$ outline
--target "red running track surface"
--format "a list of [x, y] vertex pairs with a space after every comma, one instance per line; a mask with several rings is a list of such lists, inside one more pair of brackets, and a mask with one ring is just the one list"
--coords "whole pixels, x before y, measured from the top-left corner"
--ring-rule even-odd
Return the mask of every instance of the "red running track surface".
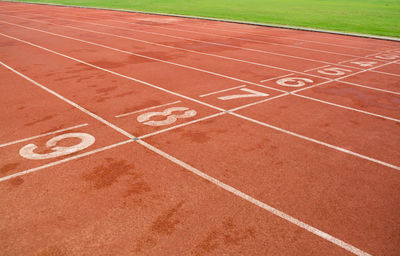
[[400, 255], [400, 227], [400, 175], [400, 42], [176, 17], [102, 10], [0, 2], [0, 100], [2, 107], [0, 114], [0, 249], [1, 255], [348, 255]]

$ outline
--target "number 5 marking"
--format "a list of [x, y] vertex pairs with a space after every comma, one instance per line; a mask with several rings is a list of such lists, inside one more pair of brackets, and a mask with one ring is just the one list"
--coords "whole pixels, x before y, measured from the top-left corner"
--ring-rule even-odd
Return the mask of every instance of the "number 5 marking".
[[[95, 138], [91, 135], [86, 133], [69, 133], [67, 134], [60, 135], [51, 139], [46, 142], [46, 147], [52, 150], [53, 152], [42, 154], [35, 153], [34, 150], [38, 147], [34, 144], [29, 144], [21, 148], [19, 152], [22, 157], [33, 160], [39, 160], [53, 158], [62, 156], [70, 154], [84, 149], [90, 146], [95, 142]], [[66, 138], [77, 138], [81, 139], [81, 142], [75, 145], [68, 147], [56, 146], [57, 143]]]
[[229, 96], [218, 97], [218, 99], [224, 100], [228, 100], [241, 98], [256, 97], [265, 97], [269, 96], [269, 94], [245, 88], [243, 88], [239, 90], [247, 92], [250, 94], [229, 95]]
[[[189, 110], [188, 108], [184, 107], [173, 107], [171, 108], [166, 109], [162, 112], [153, 112], [145, 113], [137, 117], [137, 121], [146, 125], [153, 126], [162, 126], [171, 124], [177, 121], [177, 119], [182, 118], [189, 118], [194, 116], [198, 113], [194, 110]], [[160, 121], [149, 121], [151, 117], [155, 117], [153, 116], [166, 116], [168, 117], [164, 120]], [[184, 114], [180, 115], [170, 115], [175, 111], [185, 111]]]

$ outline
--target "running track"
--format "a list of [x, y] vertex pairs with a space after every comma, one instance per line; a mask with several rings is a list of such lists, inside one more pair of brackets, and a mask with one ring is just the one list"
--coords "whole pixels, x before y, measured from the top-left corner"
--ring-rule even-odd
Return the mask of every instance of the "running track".
[[0, 160], [0, 255], [400, 255], [400, 110], [400, 42], [173, 17], [111, 11], [0, 2], [0, 99], [1, 105]]

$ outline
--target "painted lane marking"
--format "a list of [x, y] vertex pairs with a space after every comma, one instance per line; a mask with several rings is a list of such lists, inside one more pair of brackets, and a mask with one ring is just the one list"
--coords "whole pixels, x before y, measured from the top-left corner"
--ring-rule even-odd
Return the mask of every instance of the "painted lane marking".
[[180, 101], [174, 101], [176, 102], [172, 102], [160, 105], [154, 106], [139, 110], [135, 111], [122, 114], [115, 116], [117, 118], [128, 116], [133, 114], [142, 112], [153, 109], [158, 108], [164, 106], [166, 106], [176, 104], [182, 102]]
[[33, 168], [10, 175], [4, 177], [0, 177], [0, 182], [5, 182], [3, 181], [9, 180], [13, 178], [31, 173], [35, 172], [54, 166], [67, 162], [87, 156], [100, 152], [123, 145], [129, 143], [133, 142], [135, 141], [130, 139], [124, 141], [107, 146], [90, 151], [70, 157], [66, 158], [56, 161], [37, 167]]
[[316, 71], [319, 73], [331, 76], [341, 76], [346, 74], [352, 72], [352, 70], [341, 68], [335, 67], [332, 67], [328, 68], [324, 68]]
[[204, 179], [229, 192], [243, 199], [248, 202], [261, 208], [301, 228], [306, 230], [311, 233], [332, 243], [348, 251], [360, 256], [368, 256], [371, 255], [339, 239], [330, 235], [299, 220], [275, 208], [254, 198], [247, 194], [213, 177], [208, 175], [203, 172], [184, 162], [151, 145], [142, 140], [138, 140], [137, 142], [146, 148], [184, 168], [190, 172]]
[[198, 96], [201, 97], [199, 98], [208, 96], [222, 92], [224, 92], [240, 88], [247, 86], [245, 85], [241, 85], [239, 86], [238, 86], [226, 89], [213, 92], [205, 94]]
[[[124, 77], [131, 80], [137, 81], [155, 88], [159, 88], [164, 91], [169, 92], [169, 91], [154, 85], [120, 74], [91, 64], [85, 62], [63, 54], [56, 52], [51, 50], [17, 38], [0, 33], [0, 35], [28, 44], [47, 51], [51, 52], [69, 59], [71, 59], [84, 64], [115, 75], [119, 76]], [[353, 155], [359, 156], [364, 159], [379, 163], [385, 166], [393, 166], [396, 171], [398, 167], [375, 159], [363, 156], [348, 150], [343, 149], [342, 152], [348, 152]], [[218, 110], [225, 111], [225, 110], [197, 100], [191, 98], [183, 95], [180, 96], [183, 98], [200, 103], [200, 104], [207, 105], [213, 108]], [[276, 127], [278, 129], [288, 134], [296, 136], [300, 136], [300, 138], [309, 139], [319, 144], [319, 141], [287, 131], [281, 129]], [[334, 148], [337, 147], [326, 143], [321, 144], [330, 147]], [[179, 96], [180, 94], [172, 92], [169, 93]], [[248, 120], [247, 117], [242, 116], [242, 118]], [[131, 138], [136, 140], [136, 137]], [[263, 126], [265, 124], [259, 123]], [[29, 81], [33, 81], [31, 78]], [[128, 133], [131, 137], [133, 136]], [[48, 90], [45, 86], [44, 88]], [[25, 77], [27, 76], [22, 75]]]
[[67, 131], [74, 129], [83, 127], [89, 125], [86, 123], [84, 124], [83, 124], [75, 126], [62, 129], [51, 132], [46, 133], [34, 136], [27, 138], [22, 139], [10, 142], [2, 144], [0, 144], [0, 148], [3, 147], [15, 144], [22, 142], [29, 141], [27, 140], [32, 140], [38, 138], [50, 135], [62, 132]]
[[[67, 133], [54, 137], [46, 142], [46, 147], [52, 150], [52, 152], [48, 153], [39, 154], [34, 152], [37, 147], [35, 144], [29, 144], [25, 146], [20, 149], [19, 154], [23, 157], [27, 159], [34, 160], [40, 160], [54, 158], [58, 157], [63, 156], [77, 152], [87, 148], [95, 143], [95, 139], [92, 135], [85, 133]], [[57, 146], [57, 143], [62, 140], [67, 138], [78, 138], [81, 140], [78, 144], [71, 146], [67, 147]]]
[[[244, 82], [258, 86], [282, 92], [286, 92], [285, 91], [274, 88], [243, 80], [208, 71], [175, 63], [141, 55], [136, 54], [122, 50], [103, 45], [83, 40], [49, 32], [42, 30], [24, 26], [16, 24], [3, 21], [0, 21], [1, 22], [16, 26], [22, 27], [28, 29], [38, 31], [49, 34], [70, 39], [73, 40], [82, 42], [113, 50], [132, 55], [136, 55], [142, 57], [170, 64], [180, 66], [199, 71], [213, 74], [219, 76], [238, 81]], [[287, 69], [269, 65], [242, 60], [223, 56], [206, 53], [198, 52], [190, 50], [186, 50], [188, 51], [215, 57], [232, 60], [245, 63], [277, 69], [292, 72], [296, 72], [292, 70]], [[94, 33], [104, 34], [128, 39], [133, 40], [138, 40], [127, 37], [119, 36], [107, 33], [97, 32], [94, 31]], [[316, 75], [308, 73], [300, 72], [296, 73], [298, 73], [311, 76], [326, 79], [326, 77]], [[353, 75], [359, 73], [367, 71], [373, 69], [368, 69], [366, 70], [360, 71], [353, 74]], [[380, 65], [382, 66], [390, 64], [392, 62], [388, 62], [388, 63]], [[65, 27], [69, 27], [71, 26], [59, 25]], [[81, 29], [80, 30], [90, 31], [91, 30]], [[354, 82], [350, 84], [357, 85]], [[53, 25], [58, 25], [57, 23]], [[171, 48], [176, 48], [175, 46]], [[335, 79], [332, 80], [335, 81]]]
[[287, 87], [301, 87], [305, 85], [307, 84], [305, 83], [313, 83], [315, 82], [311, 79], [299, 77], [289, 77], [287, 78], [283, 78], [276, 81], [276, 84]]
[[242, 98], [257, 97], [267, 97], [270, 95], [266, 93], [264, 93], [250, 89], [246, 88], [242, 88], [241, 91], [247, 92], [247, 94], [240, 94], [224, 96], [218, 97], [218, 99], [223, 100], [229, 100]]
[[[161, 112], [150, 112], [142, 114], [137, 117], [137, 121], [146, 125], [153, 126], [162, 126], [169, 125], [175, 122], [179, 119], [184, 118], [189, 118], [194, 117], [198, 113], [194, 110], [190, 110], [189, 108], [183, 107], [171, 107], [173, 108], [168, 108]], [[166, 119], [159, 121], [150, 120], [151, 118], [157, 116], [162, 116], [166, 117]], [[179, 112], [177, 111], [182, 112], [180, 111], [185, 111], [183, 114], [177, 115], [171, 113], [175, 112]]]

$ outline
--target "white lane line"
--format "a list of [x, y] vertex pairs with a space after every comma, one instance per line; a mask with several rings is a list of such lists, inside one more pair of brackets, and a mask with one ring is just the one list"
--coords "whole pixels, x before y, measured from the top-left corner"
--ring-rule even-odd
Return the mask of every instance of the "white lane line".
[[[282, 92], [286, 92], [286, 91], [263, 85], [251, 82], [236, 78], [231, 77], [221, 74], [184, 65], [154, 58], [141, 55], [107, 46], [83, 40], [49, 32], [42, 30], [3, 21], [0, 21], [1, 22], [16, 26], [22, 27], [26, 29], [34, 30], [49, 34], [74, 40], [113, 50], [132, 55], [136, 55], [142, 57], [178, 66], [195, 70], [202, 72], [208, 73], [230, 79], [251, 84], [253, 85], [262, 87]], [[295, 71], [284, 68], [258, 63], [228, 57], [206, 53], [198, 52], [190, 50], [186, 50], [189, 52], [193, 52], [209, 56], [232, 60], [245, 63], [276, 69], [282, 70], [290, 72], [294, 72], [305, 75], [336, 81], [336, 79], [333, 79], [299, 71]], [[107, 33], [93, 31], [94, 33], [105, 34], [117, 37], [120, 37], [136, 41], [138, 41], [137, 39], [133, 39], [129, 37], [125, 37], [111, 34]], [[69, 26], [50, 23], [55, 25], [74, 28], [74, 27]], [[91, 30], [77, 28], [77, 29], [92, 32]], [[381, 66], [387, 65], [392, 62], [388, 62], [388, 63], [380, 65]], [[391, 91], [385, 91], [389, 93]], [[366, 70], [371, 70], [370, 68]]]
[[37, 86], [51, 94], [64, 101], [78, 109], [97, 120], [117, 131], [131, 139], [133, 139], [137, 137], [133, 136], [122, 129], [109, 122], [97, 115], [89, 111], [77, 104], [73, 102], [59, 94], [51, 90], [35, 81], [14, 69], [0, 61], [0, 64], [13, 72], [27, 80], [33, 84]]
[[306, 96], [300, 94], [296, 94], [296, 96], [315, 101], [338, 107], [341, 108], [350, 110], [362, 113], [389, 120], [396, 122], [400, 122], [400, 119], [397, 119], [381, 115], [365, 111], [354, 108], [349, 107], [333, 103], [315, 98]]
[[56, 161], [37, 167], [33, 168], [10, 175], [3, 177], [0, 178], [0, 182], [5, 182], [3, 181], [9, 180], [13, 178], [31, 173], [35, 172], [54, 166], [77, 159], [90, 155], [103, 151], [123, 145], [129, 143], [134, 142], [134, 141], [130, 139], [118, 143], [107, 146], [90, 151], [70, 157], [66, 158]]
[[[174, 92], [171, 92], [160, 87], [129, 77], [91, 64], [82, 61], [71, 57], [48, 49], [34, 44], [17, 38], [13, 37], [0, 33], [0, 35], [34, 46], [67, 58], [89, 66], [94, 67], [100, 70], [119, 76], [148, 85], [155, 88], [159, 88], [159, 89], [184, 98], [210, 107], [222, 111], [226, 110], [219, 108], [207, 103], [197, 100], [191, 98]], [[325, 143], [300, 135], [286, 131], [277, 127], [274, 127], [289, 134], [309, 140], [332, 148], [336, 148], [338, 147]], [[374, 162], [379, 161], [382, 165], [389, 166], [394, 166], [396, 170], [399, 167], [392, 165], [388, 164], [384, 162], [360, 155], [361, 158], [369, 160]], [[239, 115], [235, 113], [231, 113], [237, 116], [247, 120], [254, 120], [249, 118]], [[345, 152], [351, 152], [348, 154], [357, 155], [359, 154], [346, 150], [342, 151]], [[121, 130], [123, 129], [116, 127]], [[129, 136], [133, 136], [131, 135], [128, 133]], [[260, 122], [260, 124], [265, 125]]]
[[180, 124], [164, 129], [154, 132], [140, 136], [139, 135], [139, 139], [143, 139], [146, 138], [162, 133], [182, 127], [199, 122], [205, 120], [206, 120], [220, 116], [225, 114], [228, 112], [224, 111], [226, 112], [221, 112], [204, 117], [194, 120]]
[[222, 92], [224, 92], [240, 88], [247, 86], [245, 85], [241, 85], [239, 86], [238, 86], [226, 89], [213, 92], [201, 95], [198, 97], [204, 97], [208, 96]]
[[75, 129], [89, 125], [86, 123], [84, 124], [82, 124], [66, 128], [57, 130], [55, 131], [50, 132], [38, 135], [27, 138], [22, 139], [6, 143], [2, 144], [0, 144], [0, 148], [3, 147], [9, 146], [15, 144], [26, 141], [42, 137], [58, 133], [70, 130]]
[[295, 133], [266, 123], [247, 117], [233, 112], [230, 112], [230, 114], [249, 121], [263, 126], [268, 127], [273, 129], [302, 139], [322, 145], [336, 150], [342, 152], [361, 158], [381, 165], [392, 168], [396, 170], [400, 170], [400, 167], [392, 164], [387, 163], [383, 161], [366, 156], [346, 149], [326, 143], [312, 138]]
[[344, 249], [357, 255], [364, 256], [371, 255], [343, 241], [324, 232], [301, 221], [267, 204], [262, 202], [239, 190], [226, 184], [215, 178], [210, 176], [188, 164], [178, 159], [155, 147], [147, 143], [140, 139], [137, 143], [138, 143], [157, 154], [167, 159], [184, 168], [190, 172], [204, 179], [229, 192], [245, 200], [250, 203], [259, 207], [291, 223], [312, 233], [317, 236], [334, 244]]
[[273, 90], [281, 92], [285, 92], [282, 90], [276, 88], [263, 85], [248, 81], [237, 78], [231, 77], [230, 76], [217, 73], [210, 71], [181, 64], [163, 60], [127, 51], [115, 48], [105, 45], [92, 42], [58, 34], [42, 30], [24, 26], [22, 25], [11, 23], [4, 21], [0, 21], [0, 22], [20, 27], [31, 30], [37, 31], [48, 34], [84, 43], [100, 47], [119, 52], [144, 58], [154, 60], [160, 62], [177, 66], [184, 68], [190, 69], [201, 72], [225, 78], [232, 80], [246, 83], [261, 87], [267, 88]]
[[201, 104], [220, 111], [224, 111], [226, 110], [212, 105], [192, 98], [163, 88], [143, 81], [124, 75], [104, 68], [91, 64], [75, 58], [66, 55], [52, 50], [35, 44], [21, 39], [17, 38], [1, 33], [0, 34], [2, 36], [21, 42], [38, 48], [52, 53], [66, 58], [83, 64], [103, 71], [117, 76], [125, 78], [129, 80], [137, 82], [148, 86], [171, 94], [191, 101]]
[[180, 101], [174, 101], [176, 102], [172, 102], [160, 105], [154, 106], [139, 110], [135, 111], [122, 114], [116, 116], [114, 116], [118, 118], [128, 116], [133, 114], [138, 113], [149, 110], [165, 106], [171, 105], [182, 102]]

